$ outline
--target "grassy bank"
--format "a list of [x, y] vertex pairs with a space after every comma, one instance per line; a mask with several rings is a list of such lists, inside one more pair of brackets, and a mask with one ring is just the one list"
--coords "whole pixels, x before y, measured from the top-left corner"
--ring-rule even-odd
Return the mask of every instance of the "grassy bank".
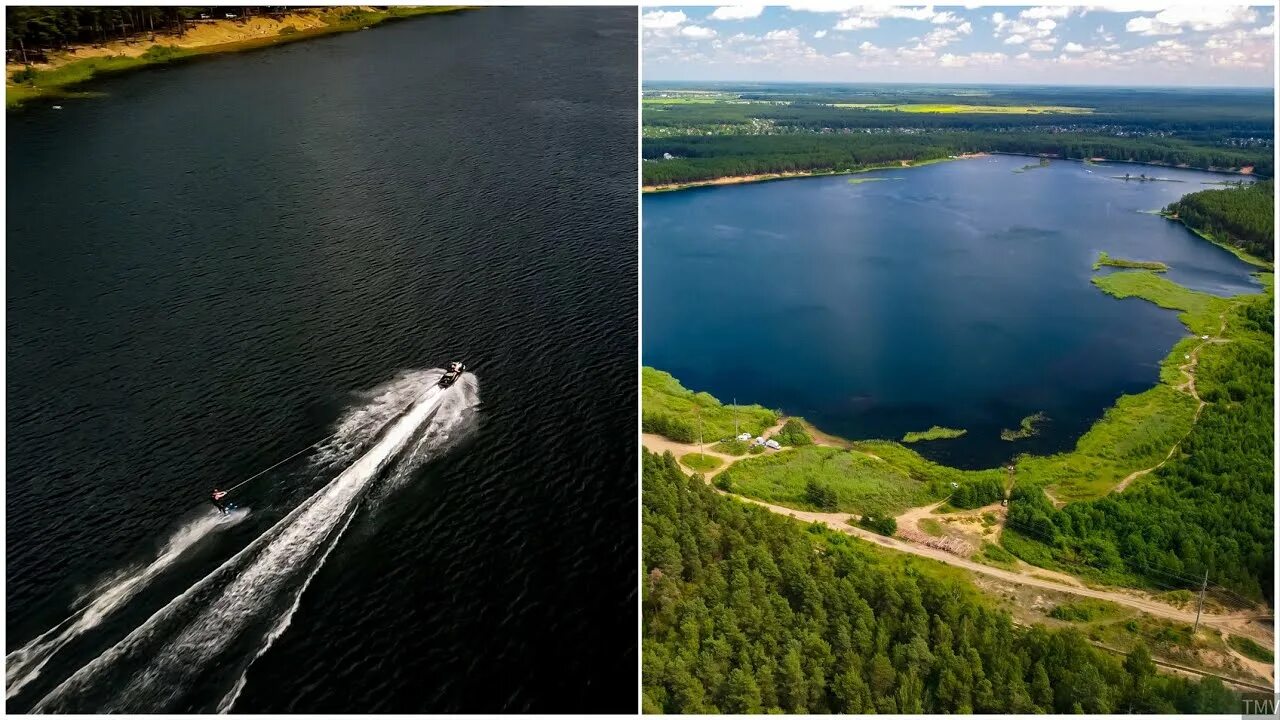
[[1145, 299], [1163, 308], [1180, 311], [1179, 318], [1195, 335], [1212, 335], [1218, 332], [1222, 324], [1222, 316], [1231, 306], [1231, 300], [1191, 290], [1149, 271], [1125, 271], [1092, 278], [1092, 282], [1104, 292], [1119, 299], [1134, 297]]
[[[679, 183], [657, 184], [647, 184], [642, 187], [643, 193], [670, 192], [695, 188], [739, 184], [766, 182], [801, 178], [852, 175], [884, 170], [920, 167], [948, 161], [969, 158], [956, 156], [940, 158], [913, 160], [903, 160], [891, 163], [881, 163], [840, 170], [821, 170], [743, 175], [723, 176], [710, 179]], [[848, 181], [852, 184], [902, 178], [852, 178]]]
[[1011, 430], [1006, 429], [1000, 431], [1000, 439], [1009, 441], [1018, 440], [1023, 440], [1030, 437], [1033, 437], [1040, 432], [1039, 426], [1050, 418], [1042, 412], [1038, 412], [1027, 416], [1018, 421], [1018, 428]]
[[[859, 452], [820, 446], [806, 446], [783, 452], [739, 461], [717, 476], [717, 485], [732, 492], [768, 502], [806, 510], [892, 514], [938, 499], [938, 491], [894, 466]], [[829, 492], [830, 500], [825, 499], [823, 490]]]
[[6, 84], [6, 107], [13, 110], [33, 100], [87, 97], [94, 93], [84, 92], [81, 86], [96, 78], [181, 62], [211, 55], [264, 48], [333, 34], [370, 28], [383, 23], [424, 15], [445, 13], [466, 9], [465, 6], [434, 6], [430, 7], [389, 7], [385, 10], [345, 9], [337, 8], [319, 13], [322, 26], [298, 28], [283, 21], [277, 35], [254, 37], [231, 42], [184, 48], [182, 36], [165, 37], [137, 56], [121, 55], [85, 58], [55, 65], [46, 69], [27, 68], [9, 74]]
[[915, 443], [915, 442], [957, 438], [964, 436], [968, 431], [964, 429], [959, 429], [947, 428], [935, 425], [925, 431], [921, 431], [907, 432], [901, 440], [905, 443]]
[[757, 405], [725, 406], [716, 398], [705, 392], [694, 392], [685, 388], [670, 374], [646, 366], [642, 372], [642, 423], [644, 432], [651, 432], [679, 442], [698, 442], [700, 429], [703, 441], [711, 443], [733, 437], [736, 431], [758, 435], [777, 422], [777, 413]]
[[1105, 266], [1132, 269], [1140, 269], [1151, 270], [1157, 272], [1166, 272], [1168, 269], [1168, 265], [1162, 262], [1154, 261], [1139, 261], [1112, 257], [1104, 251], [1100, 253], [1098, 258], [1093, 265], [1093, 270], [1098, 270]]

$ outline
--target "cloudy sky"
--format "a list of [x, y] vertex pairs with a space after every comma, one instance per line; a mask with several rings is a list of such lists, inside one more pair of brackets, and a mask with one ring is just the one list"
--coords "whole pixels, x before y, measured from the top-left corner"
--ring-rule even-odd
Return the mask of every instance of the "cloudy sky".
[[837, 5], [811, 0], [787, 6], [649, 7], [641, 9], [645, 80], [710, 80], [1071, 84], [1273, 86], [1275, 19], [1271, 7], [1230, 6], [1206, 0], [1197, 6], [1141, 5], [1020, 7]]

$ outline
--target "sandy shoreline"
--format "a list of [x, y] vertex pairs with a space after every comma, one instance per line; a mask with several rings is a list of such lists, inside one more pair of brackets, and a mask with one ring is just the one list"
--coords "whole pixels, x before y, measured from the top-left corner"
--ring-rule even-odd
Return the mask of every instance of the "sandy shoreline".
[[858, 174], [880, 170], [919, 167], [945, 161], [985, 157], [989, 153], [972, 153], [922, 161], [899, 160], [897, 164], [889, 164], [846, 171], [805, 171], [733, 176], [729, 176], [686, 183], [673, 183], [641, 186], [644, 193], [666, 192], [703, 187], [738, 184], [808, 177], [819, 177]]
[[[249, 50], [289, 43], [337, 33], [371, 28], [383, 22], [468, 9], [464, 6], [410, 7], [333, 6], [294, 10], [279, 14], [186, 21], [182, 33], [170, 30], [157, 30], [107, 42], [72, 46], [62, 50], [47, 52], [44, 62], [6, 63], [6, 103], [11, 109], [33, 99], [67, 97], [77, 94], [74, 88], [98, 75], [131, 71], [206, 55]], [[36, 78], [22, 83], [13, 82], [14, 74], [30, 67]], [[223, 7], [217, 9], [219, 13], [234, 12], [240, 8]], [[164, 50], [158, 58], [148, 52], [157, 49]]]

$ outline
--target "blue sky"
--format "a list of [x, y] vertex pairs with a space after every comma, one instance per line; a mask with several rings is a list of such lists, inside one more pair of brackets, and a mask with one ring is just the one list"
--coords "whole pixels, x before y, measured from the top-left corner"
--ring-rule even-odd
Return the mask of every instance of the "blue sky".
[[835, 4], [818, 0], [805, 0], [789, 6], [645, 7], [641, 10], [645, 80], [1093, 84], [1106, 85], [1165, 85], [1274, 86], [1274, 9], [1202, 2], [1197, 5], [1114, 4], [1110, 6], [900, 6]]

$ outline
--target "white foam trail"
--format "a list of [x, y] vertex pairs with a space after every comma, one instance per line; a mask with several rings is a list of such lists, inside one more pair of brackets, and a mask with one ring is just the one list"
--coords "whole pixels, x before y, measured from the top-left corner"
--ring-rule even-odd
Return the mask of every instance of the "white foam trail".
[[425, 370], [405, 370], [389, 381], [357, 395], [363, 402], [346, 411], [337, 422], [335, 436], [317, 448], [311, 462], [316, 468], [324, 468], [347, 464], [353, 461], [384, 428], [422, 395], [424, 388], [434, 387], [444, 371], [437, 369]]
[[[187, 697], [195, 691], [209, 692], [209, 672], [220, 678], [238, 677], [230, 691], [215, 703], [221, 708], [229, 708], [243, 684], [243, 672], [287, 626], [301, 594], [345, 529], [362, 494], [376, 477], [415, 443], [420, 432], [440, 431], [440, 422], [433, 419], [443, 398], [455, 394], [455, 387], [441, 392], [432, 381], [424, 392], [421, 388], [425, 373], [416, 378], [420, 395], [418, 402], [385, 430], [372, 447], [337, 477], [260, 537], [130, 633], [125, 639], [75, 673], [36, 705], [36, 711], [153, 712], [199, 709], [206, 701]], [[265, 641], [251, 658], [231, 655], [237, 640], [252, 637], [254, 628], [262, 629]], [[368, 428], [377, 424], [372, 419], [353, 421], [353, 427]]]
[[184, 552], [209, 533], [239, 523], [248, 511], [236, 511], [226, 518], [211, 509], [192, 521], [181, 526], [171, 535], [150, 563], [129, 568], [100, 582], [77, 599], [77, 604], [87, 603], [65, 620], [6, 656], [6, 698], [11, 698], [37, 677], [51, 658], [71, 641], [98, 625], [109, 615], [133, 598], [156, 577], [175, 563]]

